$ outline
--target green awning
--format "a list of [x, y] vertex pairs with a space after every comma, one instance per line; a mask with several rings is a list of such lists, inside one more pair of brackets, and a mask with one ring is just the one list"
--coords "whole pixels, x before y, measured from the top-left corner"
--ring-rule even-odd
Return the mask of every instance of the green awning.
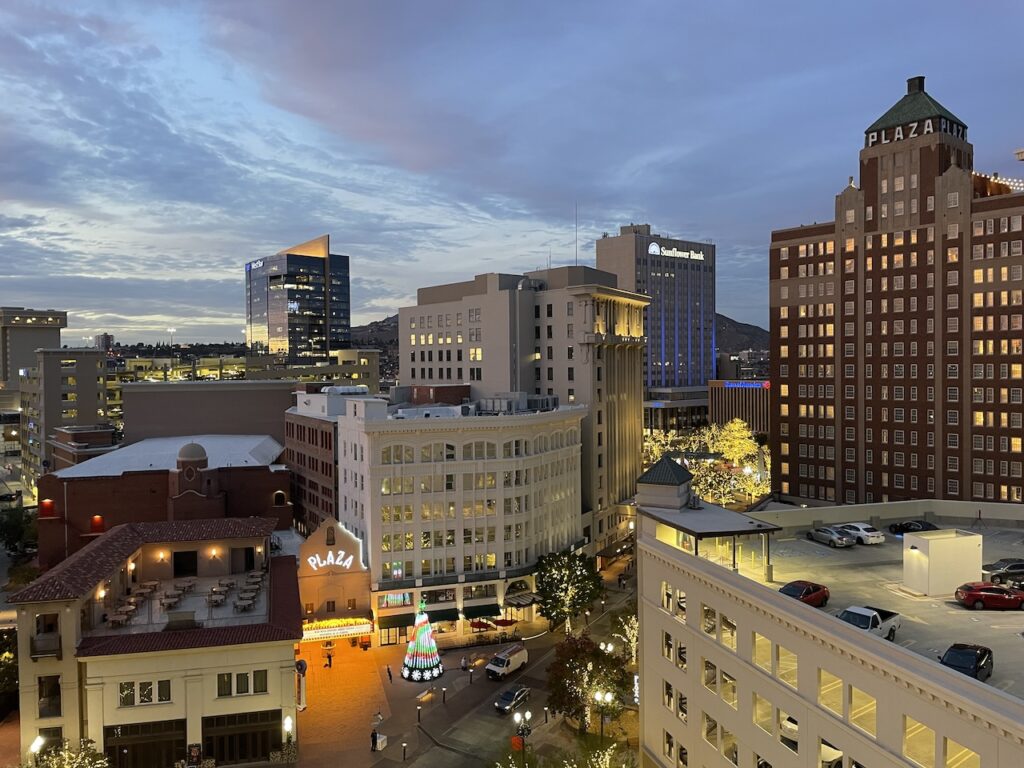
[[415, 625], [415, 613], [404, 613], [402, 614], [390, 615], [380, 617], [378, 621], [378, 628], [383, 629], [397, 628]]
[[429, 620], [431, 623], [443, 621], [457, 621], [459, 618], [459, 611], [455, 608], [449, 608], [445, 609], [427, 610]]
[[464, 607], [462, 613], [466, 619], [473, 619], [485, 617], [496, 617], [501, 615], [501, 609], [497, 603], [468, 606]]

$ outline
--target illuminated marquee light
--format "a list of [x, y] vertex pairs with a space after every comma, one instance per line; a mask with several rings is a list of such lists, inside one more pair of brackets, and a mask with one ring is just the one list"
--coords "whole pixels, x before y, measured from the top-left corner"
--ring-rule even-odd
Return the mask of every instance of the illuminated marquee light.
[[763, 389], [770, 389], [770, 381], [756, 381], [740, 380], [738, 381], [724, 381], [722, 385], [726, 388], [740, 388]]
[[325, 559], [318, 554], [308, 557], [307, 562], [314, 571], [327, 566], [339, 566], [347, 569], [351, 567], [354, 560], [354, 555], [348, 554], [343, 550], [338, 549], [337, 552], [329, 550]]
[[692, 250], [684, 251], [675, 248], [663, 247], [653, 241], [648, 248], [648, 255], [662, 256], [692, 260], [705, 260], [705, 253]]

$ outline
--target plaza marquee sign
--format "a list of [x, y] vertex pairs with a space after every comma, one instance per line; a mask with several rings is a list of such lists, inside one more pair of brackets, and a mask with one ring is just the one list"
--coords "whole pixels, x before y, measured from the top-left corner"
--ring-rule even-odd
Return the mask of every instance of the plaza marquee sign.
[[946, 118], [930, 118], [925, 120], [913, 122], [903, 125], [877, 131], [866, 132], [866, 147], [871, 147], [877, 144], [887, 144], [906, 139], [910, 139], [936, 132], [946, 133], [956, 138], [966, 141], [967, 137], [967, 127]]
[[703, 252], [691, 250], [682, 250], [662, 246], [656, 242], [652, 242], [649, 246], [648, 251], [649, 255], [670, 257], [694, 260], [705, 260], [705, 256]]
[[335, 551], [329, 549], [324, 557], [319, 553], [307, 557], [306, 561], [310, 566], [314, 572], [324, 567], [333, 566], [341, 567], [347, 569], [351, 568], [354, 561], [354, 555], [346, 553], [344, 550], [339, 549]]

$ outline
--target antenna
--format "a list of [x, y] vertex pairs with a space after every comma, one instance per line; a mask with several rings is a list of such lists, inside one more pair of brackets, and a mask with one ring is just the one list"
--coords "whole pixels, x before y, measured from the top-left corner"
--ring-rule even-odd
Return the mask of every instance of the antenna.
[[578, 266], [578, 199], [575, 203], [575, 216], [574, 214], [575, 222], [575, 266]]

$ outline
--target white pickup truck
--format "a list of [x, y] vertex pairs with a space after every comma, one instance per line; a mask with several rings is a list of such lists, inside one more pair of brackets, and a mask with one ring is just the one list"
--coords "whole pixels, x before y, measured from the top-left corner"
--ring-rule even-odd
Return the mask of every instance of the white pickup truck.
[[901, 627], [901, 618], [898, 613], [875, 607], [867, 606], [850, 606], [837, 615], [838, 619], [891, 641], [895, 639], [896, 632]]

